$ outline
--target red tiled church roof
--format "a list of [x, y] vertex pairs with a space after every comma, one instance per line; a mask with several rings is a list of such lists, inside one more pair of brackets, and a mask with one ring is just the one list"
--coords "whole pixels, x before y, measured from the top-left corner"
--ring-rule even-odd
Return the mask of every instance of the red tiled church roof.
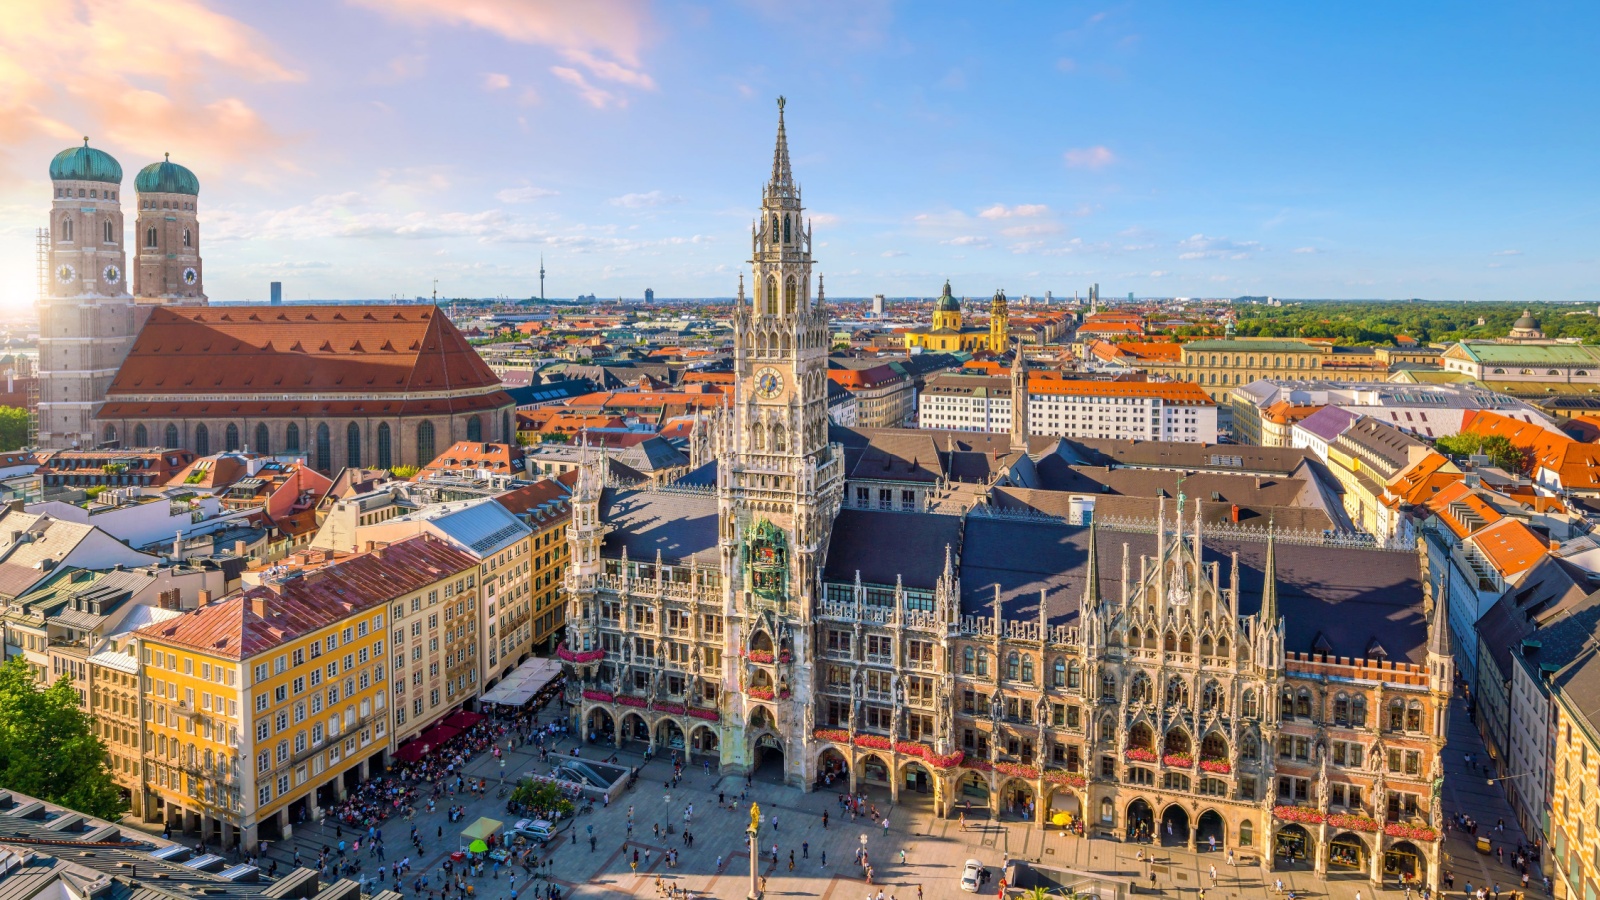
[[[107, 393], [111, 406], [101, 416], [139, 416], [139, 406], [164, 404], [134, 399], [162, 395], [178, 399], [197, 394], [241, 395], [240, 414], [259, 414], [259, 404], [242, 398], [295, 393], [305, 414], [346, 412], [316, 402], [316, 394], [494, 393], [501, 382], [437, 306], [159, 307], [153, 311]], [[228, 415], [233, 404], [214, 401], [197, 415]], [[149, 414], [183, 414], [154, 409]], [[487, 407], [509, 403], [508, 397]]]

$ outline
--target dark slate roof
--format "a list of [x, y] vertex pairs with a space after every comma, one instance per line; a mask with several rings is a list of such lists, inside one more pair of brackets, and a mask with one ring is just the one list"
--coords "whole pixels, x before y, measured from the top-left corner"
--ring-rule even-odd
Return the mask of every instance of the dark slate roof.
[[1485, 613], [1475, 625], [1480, 641], [1491, 657], [1504, 680], [1510, 680], [1512, 657], [1523, 640], [1538, 630], [1540, 624], [1582, 601], [1587, 593], [1586, 573], [1572, 564], [1553, 556], [1545, 555], [1516, 586], [1507, 590]]
[[[1289, 651], [1365, 657], [1376, 644], [1390, 661], [1424, 662], [1427, 636], [1418, 560], [1414, 553], [1278, 543], [1279, 606], [1286, 623], [1286, 643]], [[1035, 620], [1040, 587], [1047, 589], [1050, 623], [1074, 624], [1079, 616], [1089, 532], [1086, 526], [968, 516], [960, 567], [963, 615], [991, 616], [995, 585], [1000, 585], [1005, 619]], [[1240, 553], [1241, 615], [1259, 611], [1266, 551], [1265, 541], [1209, 538], [1204, 541], [1206, 562], [1221, 562], [1225, 588], [1234, 549]], [[1155, 556], [1156, 535], [1102, 529], [1099, 538], [1100, 594], [1110, 603], [1120, 599], [1122, 544], [1130, 548], [1130, 577], [1138, 578], [1138, 556]], [[858, 549], [857, 553], [889, 555], [887, 548]], [[871, 543], [882, 539], [871, 532], [862, 536]]]
[[714, 459], [690, 471], [677, 479], [676, 484], [699, 486], [713, 486], [717, 485], [718, 469], [718, 461]]
[[621, 558], [624, 546], [631, 561], [653, 561], [658, 549], [664, 560], [689, 560], [711, 563], [718, 561], [718, 505], [715, 495], [693, 491], [614, 489], [608, 488], [602, 494], [600, 509], [602, 521], [615, 527], [604, 539], [601, 551], [603, 557]]
[[506, 392], [510, 395], [518, 407], [531, 406], [556, 403], [595, 392], [599, 389], [592, 381], [582, 378], [575, 378], [537, 384], [506, 388]]
[[1566, 633], [1559, 638], [1563, 648], [1574, 645], [1579, 648], [1571, 655], [1571, 661], [1555, 678], [1555, 683], [1564, 693], [1568, 702], [1587, 720], [1591, 729], [1600, 730], [1600, 655], [1595, 642], [1600, 639], [1600, 592], [1586, 599], [1564, 624]]
[[1073, 438], [1060, 440], [1060, 450], [1071, 462], [1094, 465], [1119, 465], [1136, 467], [1271, 473], [1289, 475], [1312, 453], [1305, 449], [1266, 447], [1251, 445]]
[[866, 447], [861, 450], [849, 472], [851, 478], [913, 482], [918, 483], [933, 483], [941, 477], [941, 461], [937, 446], [931, 436], [908, 431], [874, 434]]
[[[1322, 508], [1310, 506], [1247, 505], [1240, 502], [1237, 522], [1264, 528], [1269, 520], [1284, 530], [1317, 532], [1339, 529]], [[1070, 516], [1072, 494], [1058, 491], [998, 486], [990, 490], [990, 502], [997, 509], [1033, 512], [1065, 518]], [[1094, 515], [1101, 520], [1114, 519], [1155, 521], [1160, 503], [1156, 498], [1099, 494], [1094, 497]], [[1225, 525], [1233, 522], [1233, 503], [1190, 498], [1190, 502], [1200, 503], [1204, 523], [1210, 525]]]
[[960, 554], [962, 542], [962, 517], [932, 513], [844, 509], [835, 518], [824, 571], [824, 580], [837, 583], [852, 583], [859, 572], [862, 583], [894, 585], [898, 576], [906, 588], [932, 590], [943, 571], [945, 547], [949, 546], [954, 554]]

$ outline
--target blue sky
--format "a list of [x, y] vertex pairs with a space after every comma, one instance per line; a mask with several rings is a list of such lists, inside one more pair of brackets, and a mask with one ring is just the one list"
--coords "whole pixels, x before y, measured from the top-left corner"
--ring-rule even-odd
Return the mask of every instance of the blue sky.
[[0, 138], [0, 303], [25, 304], [32, 294], [31, 231], [46, 215], [48, 156], [83, 134], [118, 157], [128, 175], [166, 151], [198, 173], [208, 293], [216, 300], [261, 299], [274, 279], [295, 299], [414, 296], [438, 284], [442, 296], [531, 295], [544, 254], [548, 295], [728, 296], [748, 250], [748, 226], [770, 165], [777, 94], [786, 94], [793, 165], [814, 217], [820, 267], [834, 296], [934, 294], [947, 276], [960, 294], [1072, 292], [1097, 281], [1105, 294], [1600, 300], [1599, 65], [1590, 45], [1600, 13], [1594, 5], [1041, 3], [551, 3], [528, 0], [292, 0], [261, 5], [203, 0], [88, 0], [0, 9]]

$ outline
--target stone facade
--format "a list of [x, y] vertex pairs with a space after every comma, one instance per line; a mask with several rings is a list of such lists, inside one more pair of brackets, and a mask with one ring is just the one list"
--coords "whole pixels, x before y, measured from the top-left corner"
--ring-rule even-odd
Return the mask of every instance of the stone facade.
[[[878, 788], [898, 802], [931, 802], [936, 815], [1018, 817], [1046, 826], [1064, 814], [1093, 831], [1122, 836], [1148, 827], [1165, 842], [1235, 848], [1283, 863], [1343, 867], [1374, 879], [1399, 870], [1438, 886], [1442, 823], [1437, 788], [1452, 672], [1445, 604], [1427, 597], [1424, 554], [1244, 527], [1201, 533], [1199, 511], [1161, 501], [1156, 520], [1104, 527], [970, 510], [959, 516], [909, 509], [841, 509], [844, 450], [827, 440], [824, 385], [826, 310], [809, 296], [809, 244], [791, 244], [782, 222], [799, 214], [780, 115], [778, 149], [755, 240], [756, 296], [735, 314], [735, 400], [706, 424], [716, 484], [628, 488], [608, 484], [606, 457], [586, 450], [572, 497], [566, 661], [574, 727], [591, 740], [641, 741], [735, 773], [763, 773], [807, 789]], [[1027, 451], [1027, 415], [1013, 417], [1012, 444]]]

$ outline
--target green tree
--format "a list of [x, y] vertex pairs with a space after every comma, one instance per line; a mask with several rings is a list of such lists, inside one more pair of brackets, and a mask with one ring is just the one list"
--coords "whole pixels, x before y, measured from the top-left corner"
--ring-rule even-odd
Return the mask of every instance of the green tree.
[[1486, 436], [1464, 432], [1460, 434], [1438, 438], [1435, 443], [1436, 448], [1455, 457], [1463, 457], [1479, 454], [1487, 456], [1494, 465], [1511, 472], [1524, 472], [1527, 468], [1527, 455], [1514, 445], [1508, 437], [1501, 435]]
[[25, 409], [13, 407], [0, 407], [0, 451], [14, 451], [26, 445], [29, 431], [29, 416]]
[[416, 476], [421, 471], [419, 467], [411, 465], [401, 465], [390, 468], [390, 474], [397, 479], [408, 480]]
[[26, 660], [19, 655], [0, 666], [0, 784], [11, 789], [94, 816], [115, 817], [127, 808], [107, 765], [105, 746], [96, 734], [90, 717], [79, 708], [77, 694], [66, 675], [42, 690]]

